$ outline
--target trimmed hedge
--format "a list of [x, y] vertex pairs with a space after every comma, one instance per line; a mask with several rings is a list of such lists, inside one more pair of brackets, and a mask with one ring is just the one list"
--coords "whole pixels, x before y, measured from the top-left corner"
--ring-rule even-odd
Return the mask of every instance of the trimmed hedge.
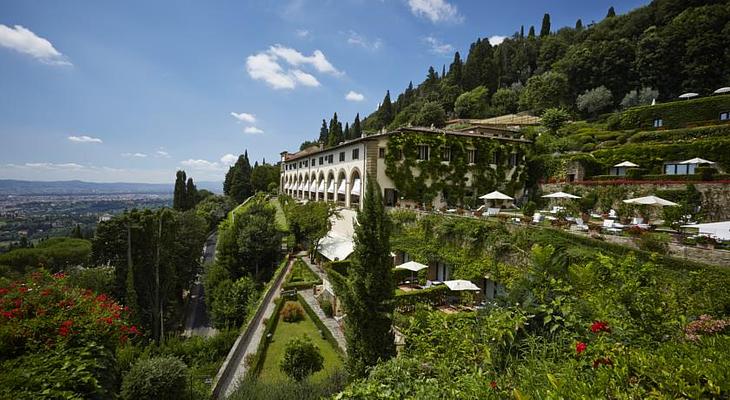
[[446, 285], [440, 285], [425, 289], [411, 291], [397, 294], [394, 300], [395, 310], [402, 313], [406, 313], [414, 311], [417, 304], [427, 304], [433, 307], [436, 307], [442, 305], [446, 302], [446, 297], [449, 290]]
[[334, 347], [339, 355], [344, 358], [344, 353], [343, 351], [330, 331], [319, 318], [314, 311], [301, 295], [302, 294], [297, 294], [297, 298], [299, 302], [303, 307], [305, 311], [310, 318], [321, 332], [322, 332], [324, 339]]
[[286, 300], [282, 298], [275, 299], [275, 306], [274, 311], [271, 316], [266, 322], [262, 338], [253, 357], [252, 364], [249, 371], [250, 376], [257, 376], [263, 366], [264, 356], [269, 344], [268, 335], [273, 333], [278, 324], [280, 312], [286, 302]]
[[663, 128], [682, 128], [687, 127], [691, 124], [700, 125], [714, 122], [720, 124], [719, 117], [720, 113], [730, 111], [730, 95], [721, 95], [688, 100], [684, 100], [632, 108], [620, 113], [621, 129], [652, 128], [654, 119], [659, 118], [663, 119]]
[[628, 142], [633, 143], [656, 142], [667, 142], [688, 141], [696, 139], [704, 139], [716, 137], [726, 137], [730, 135], [730, 124], [717, 125], [705, 127], [658, 131], [660, 130], [638, 132], [629, 137]]

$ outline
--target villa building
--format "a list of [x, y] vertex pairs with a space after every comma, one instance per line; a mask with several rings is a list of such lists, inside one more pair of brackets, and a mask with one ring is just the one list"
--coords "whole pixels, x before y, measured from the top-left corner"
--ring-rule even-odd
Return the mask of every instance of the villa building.
[[433, 207], [473, 205], [480, 194], [499, 189], [518, 196], [523, 193], [525, 156], [529, 142], [518, 131], [502, 128], [481, 126], [473, 129], [449, 130], [418, 127], [409, 127], [362, 137], [327, 148], [315, 145], [295, 153], [281, 152], [281, 192], [298, 199], [316, 201], [334, 201], [347, 208], [359, 208], [368, 180], [375, 179], [380, 186], [386, 206], [400, 205]]

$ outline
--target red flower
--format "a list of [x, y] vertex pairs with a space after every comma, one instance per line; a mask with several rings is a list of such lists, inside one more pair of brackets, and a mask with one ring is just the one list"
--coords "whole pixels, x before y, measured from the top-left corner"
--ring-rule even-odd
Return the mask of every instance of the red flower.
[[18, 298], [19, 299], [15, 299], [13, 303], [14, 303], [15, 307], [18, 308], [22, 305], [22, 299]]
[[2, 315], [3, 317], [9, 319], [14, 317], [12, 316], [14, 316], [12, 312], [4, 311], [3, 310]]
[[132, 334], [137, 335], [140, 333], [135, 325], [132, 325], [129, 329], [129, 333]]
[[492, 380], [490, 383], [490, 387], [495, 390], [498, 388], [496, 381]]
[[53, 274], [53, 277], [57, 279], [64, 279], [66, 277], [64, 273], [63, 272], [60, 272]]
[[52, 291], [49, 289], [45, 289], [41, 291], [41, 296], [45, 296], [43, 297], [50, 295]]
[[587, 349], [587, 344], [586, 344], [583, 342], [578, 342], [576, 345], [576, 352], [577, 354], [581, 354], [583, 352]]
[[606, 332], [610, 332], [611, 330], [606, 321], [594, 321], [590, 328], [593, 333]]
[[100, 294], [96, 297], [96, 301], [99, 302], [104, 302], [108, 300], [107, 296], [104, 294]]
[[17, 290], [21, 293], [25, 293], [28, 292], [28, 288], [24, 286], [22, 286]]
[[0, 288], [0, 296], [6, 295], [9, 291], [7, 288]]

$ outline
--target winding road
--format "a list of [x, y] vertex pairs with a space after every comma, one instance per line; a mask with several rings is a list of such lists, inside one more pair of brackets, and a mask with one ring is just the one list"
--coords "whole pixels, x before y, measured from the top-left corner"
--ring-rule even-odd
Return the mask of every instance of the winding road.
[[[201, 280], [201, 276], [199, 273], [191, 289], [190, 299], [186, 309], [186, 314], [183, 335], [188, 337], [193, 336], [204, 336], [209, 337], [216, 334], [217, 330], [213, 328], [206, 308], [204, 286]], [[207, 239], [203, 249], [203, 266], [214, 261], [217, 239], [217, 233], [213, 232]]]

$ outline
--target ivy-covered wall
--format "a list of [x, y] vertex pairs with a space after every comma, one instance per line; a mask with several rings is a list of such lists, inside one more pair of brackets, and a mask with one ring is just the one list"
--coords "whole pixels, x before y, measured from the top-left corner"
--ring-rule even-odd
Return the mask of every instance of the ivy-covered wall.
[[[449, 205], [474, 205], [478, 196], [493, 190], [500, 190], [510, 195], [517, 193], [523, 188], [526, 178], [524, 157], [529, 150], [528, 144], [517, 142], [509, 142], [486, 138], [406, 131], [391, 134], [388, 141], [385, 159], [386, 168], [385, 173], [393, 182], [401, 197], [429, 205], [441, 192]], [[508, 164], [510, 153], [518, 153], [518, 166], [510, 177]], [[429, 160], [418, 160], [419, 145], [427, 145], [431, 148]], [[450, 162], [442, 162], [442, 150], [445, 146], [451, 149]], [[475, 149], [475, 164], [468, 164], [468, 149]], [[490, 167], [495, 154], [498, 162], [496, 168]], [[472, 176], [468, 186], [468, 176]]]
[[663, 128], [683, 128], [692, 125], [698, 126], [713, 123], [719, 123], [720, 112], [730, 112], [730, 95], [720, 95], [689, 100], [677, 101], [649, 106], [634, 107], [623, 112], [619, 115], [621, 129], [653, 128], [653, 121], [657, 118], [663, 119]]

